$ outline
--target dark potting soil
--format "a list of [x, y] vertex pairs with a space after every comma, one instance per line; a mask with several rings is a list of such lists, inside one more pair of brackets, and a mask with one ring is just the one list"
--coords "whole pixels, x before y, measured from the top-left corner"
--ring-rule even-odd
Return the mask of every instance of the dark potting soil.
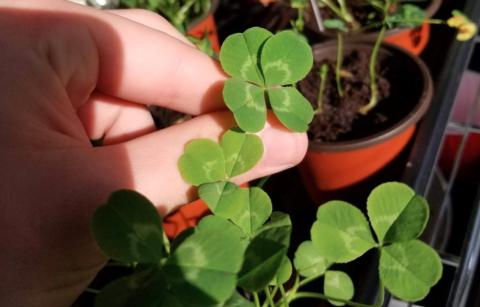
[[325, 62], [329, 67], [328, 75], [322, 100], [322, 112], [316, 115], [312, 122], [308, 133], [310, 138], [323, 141], [348, 140], [362, 137], [382, 130], [392, 124], [390, 119], [395, 120], [395, 116], [391, 115], [383, 105], [389, 103], [388, 98], [390, 94], [390, 82], [384, 77], [388, 72], [381, 63], [377, 68], [377, 74], [379, 94], [379, 104], [366, 115], [359, 114], [358, 110], [370, 101], [370, 81], [369, 70], [370, 52], [355, 50], [345, 55], [342, 70], [346, 74], [342, 79], [344, 94], [343, 98], [338, 94], [335, 77], [335, 61], [325, 60], [314, 63], [314, 67], [304, 80], [299, 83], [299, 89], [311, 103], [316, 110], [320, 79], [319, 69]]

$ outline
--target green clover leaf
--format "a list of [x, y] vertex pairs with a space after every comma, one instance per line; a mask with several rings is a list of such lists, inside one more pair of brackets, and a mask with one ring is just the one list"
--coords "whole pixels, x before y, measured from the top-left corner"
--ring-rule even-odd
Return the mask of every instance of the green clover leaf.
[[241, 188], [230, 182], [218, 182], [201, 185], [199, 188], [199, 195], [201, 199], [205, 201], [213, 213], [229, 219], [242, 229], [246, 235], [251, 236], [258, 229], [262, 226], [269, 217], [272, 211], [272, 206], [270, 198], [264, 191], [259, 188]]
[[121, 190], [111, 194], [106, 204], [99, 207], [95, 212], [92, 221], [92, 228], [93, 234], [101, 249], [108, 257], [118, 261], [130, 263], [134, 262], [147, 263], [157, 263], [163, 256], [162, 248], [163, 242], [163, 232], [161, 219], [154, 205], [147, 199], [137, 192], [125, 190]]
[[312, 241], [306, 241], [300, 244], [295, 253], [294, 261], [294, 265], [298, 273], [299, 274], [304, 277], [310, 277], [319, 276], [325, 273], [325, 272], [329, 266], [329, 264], [327, 260], [319, 255], [318, 251]]
[[258, 132], [265, 126], [267, 102], [269, 102], [274, 112], [282, 123], [291, 130], [304, 133], [313, 118], [313, 109], [308, 101], [292, 86], [306, 76], [313, 64], [312, 52], [308, 44], [292, 31], [283, 31], [274, 35], [262, 28], [252, 28], [242, 33], [232, 35], [225, 40], [220, 53], [220, 60], [223, 68], [233, 78], [226, 81], [223, 92], [223, 96], [226, 104], [233, 113], [237, 123], [242, 130], [249, 132]]
[[237, 282], [237, 274], [241, 267], [245, 247], [241, 239], [242, 233], [240, 229], [224, 218], [215, 215], [203, 218], [195, 229], [195, 232], [188, 237], [178, 246], [162, 268], [167, 275], [171, 290], [182, 303], [188, 306], [215, 306], [229, 299], [234, 292]]
[[228, 36], [222, 45], [219, 57], [223, 68], [229, 75], [236, 78], [254, 83], [260, 85], [265, 83], [259, 66], [260, 52], [261, 48], [267, 39], [271, 37], [273, 34], [267, 30], [257, 27], [253, 27], [242, 33], [238, 33]]
[[181, 174], [185, 181], [193, 185], [198, 186], [204, 184], [226, 180], [234, 176], [244, 173], [253, 167], [261, 158], [263, 154], [263, 144], [261, 140], [258, 136], [251, 134], [246, 134], [237, 130], [231, 129], [224, 133], [219, 144], [209, 139], [196, 139], [187, 144], [183, 153], [178, 162], [178, 166]]
[[311, 229], [311, 238], [318, 251], [320, 256], [324, 257], [331, 262], [343, 263], [351, 261], [357, 258], [376, 245], [372, 237], [368, 222], [363, 214], [359, 209], [348, 203], [341, 201], [331, 201], [319, 207], [317, 214], [317, 219]]
[[271, 286], [280, 285], [281, 285], [287, 282], [290, 278], [292, 274], [292, 264], [290, 260], [287, 256], [285, 256], [274, 278], [270, 283]]
[[403, 300], [410, 301], [417, 301], [423, 299], [428, 293], [431, 287], [437, 283], [441, 277], [442, 273], [442, 266], [440, 258], [436, 252], [428, 245], [418, 240], [411, 240], [411, 241], [396, 243], [382, 248], [379, 265], [380, 277], [385, 287], [394, 295]]
[[367, 203], [368, 214], [370, 221], [380, 243], [406, 241], [417, 238], [421, 235], [427, 223], [429, 216], [429, 209], [428, 205], [424, 199], [416, 194], [412, 189], [403, 183], [395, 182], [389, 182], [380, 185], [373, 189], [368, 198]]
[[277, 272], [280, 270], [288, 249], [292, 227], [289, 215], [278, 212], [273, 212], [270, 221], [257, 231], [257, 235], [252, 240], [248, 246], [244, 256], [244, 260], [241, 271], [238, 275], [238, 285], [248, 291], [259, 291], [263, 289], [277, 276]]
[[[324, 292], [327, 296], [335, 298], [342, 299], [347, 301], [352, 299], [354, 295], [354, 286], [352, 281], [350, 277], [346, 273], [339, 271], [330, 271], [330, 270], [325, 273], [324, 288]], [[339, 306], [344, 306], [345, 303], [333, 300], [328, 300], [332, 305]]]
[[167, 291], [166, 280], [161, 271], [157, 270], [144, 270], [129, 276], [118, 279], [104, 287], [101, 291], [95, 298], [95, 307], [119, 307], [142, 306], [169, 307], [182, 307], [183, 305], [174, 297], [172, 293]]

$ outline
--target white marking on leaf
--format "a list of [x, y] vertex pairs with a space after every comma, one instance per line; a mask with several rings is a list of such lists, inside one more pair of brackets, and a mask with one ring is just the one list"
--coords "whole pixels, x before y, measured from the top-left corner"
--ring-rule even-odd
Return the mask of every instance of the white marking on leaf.
[[273, 72], [277, 75], [283, 75], [283, 77], [281, 83], [283, 83], [291, 79], [292, 73], [289, 68], [288, 64], [281, 60], [277, 60], [269, 63], [265, 65], [264, 69], [265, 71], [266, 72], [273, 69], [278, 71], [277, 72]]

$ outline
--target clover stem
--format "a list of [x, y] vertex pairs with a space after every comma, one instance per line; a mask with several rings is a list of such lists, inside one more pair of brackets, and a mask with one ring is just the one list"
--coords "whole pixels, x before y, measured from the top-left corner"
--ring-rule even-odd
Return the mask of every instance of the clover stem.
[[343, 35], [339, 30], [337, 33], [337, 49], [336, 70], [336, 82], [338, 93], [340, 97], [343, 97], [344, 93], [343, 92], [343, 88], [341, 82], [341, 71], [343, 64], [343, 48], [344, 44], [343, 39]]
[[279, 285], [279, 288], [282, 296], [283, 306], [284, 307], [289, 307], [289, 303], [287, 298], [285, 290], [283, 286], [284, 285]]
[[260, 307], [261, 306], [260, 303], [259, 297], [257, 292], [252, 292], [252, 294], [254, 298], [255, 305], [256, 307]]
[[270, 178], [270, 176], [264, 176], [266, 177], [262, 177], [258, 182], [256, 185], [256, 187], [260, 188], [264, 188], [263, 187]]
[[90, 288], [86, 288], [84, 291], [88, 293], [97, 294], [101, 293], [99, 292], [101, 291], [96, 289]]
[[265, 290], [266, 297], [270, 307], [275, 307], [275, 305], [273, 301], [272, 295], [269, 288], [267, 287], [269, 286], [266, 286], [264, 292]]
[[169, 239], [166, 234], [164, 230], [163, 232], [163, 245], [165, 250], [168, 255], [169, 255], [171, 250], [170, 243]]
[[300, 281], [298, 285], [298, 288], [300, 288], [317, 279], [322, 276], [323, 276], [323, 274], [319, 274], [321, 275], [318, 275], [306, 278]]
[[314, 114], [318, 114], [322, 113], [323, 109], [323, 97], [324, 95], [326, 82], [329, 69], [329, 67], [325, 62], [320, 68], [319, 74], [320, 76], [320, 81], [319, 90], [317, 98], [317, 107]]
[[378, 36], [371, 54], [369, 66], [370, 78], [370, 90], [371, 90], [369, 103], [359, 109], [359, 113], [365, 115], [378, 104], [378, 86], [376, 76], [376, 67], [377, 59], [382, 40], [385, 34], [386, 26], [387, 25], [383, 25]]

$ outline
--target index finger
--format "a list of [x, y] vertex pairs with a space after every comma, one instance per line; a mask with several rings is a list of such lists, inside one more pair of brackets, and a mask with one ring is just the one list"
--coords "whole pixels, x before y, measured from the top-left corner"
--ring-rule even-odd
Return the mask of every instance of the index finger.
[[64, 13], [70, 13], [81, 18], [82, 23], [87, 25], [97, 46], [99, 57], [99, 75], [97, 85], [97, 91], [129, 101], [147, 104], [155, 104], [191, 114], [199, 114], [224, 108], [221, 91], [225, 77], [217, 62], [195, 48], [163, 32], [114, 14], [85, 7], [64, 1], [49, 0], [49, 1], [22, 1], [23, 5], [28, 2], [28, 7], [54, 11], [59, 14]]

